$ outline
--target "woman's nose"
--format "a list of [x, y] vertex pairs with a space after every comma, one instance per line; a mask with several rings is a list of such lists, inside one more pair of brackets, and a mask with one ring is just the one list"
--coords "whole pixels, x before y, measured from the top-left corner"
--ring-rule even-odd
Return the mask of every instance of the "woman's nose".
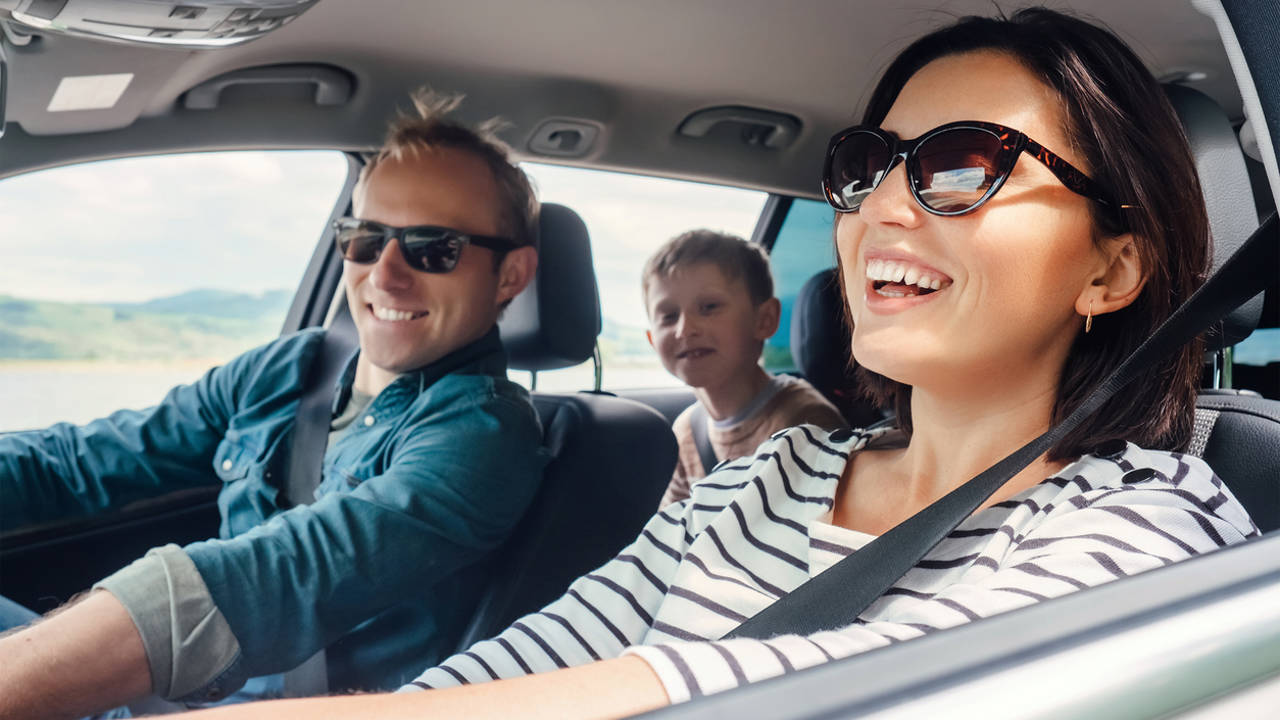
[[399, 249], [399, 243], [393, 238], [388, 241], [370, 272], [370, 280], [375, 287], [381, 290], [393, 290], [406, 289], [412, 285], [414, 270], [408, 266]]
[[899, 162], [862, 201], [858, 214], [862, 216], [863, 221], [869, 224], [891, 224], [909, 227], [917, 225], [923, 218], [925, 212], [914, 199], [908, 186], [909, 181], [905, 163]]

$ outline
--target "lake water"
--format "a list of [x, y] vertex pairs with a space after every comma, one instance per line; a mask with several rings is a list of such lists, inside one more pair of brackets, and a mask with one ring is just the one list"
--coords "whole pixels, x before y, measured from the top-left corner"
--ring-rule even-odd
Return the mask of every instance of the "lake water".
[[[211, 363], [189, 362], [178, 364], [125, 364], [78, 362], [17, 362], [0, 364], [0, 431], [40, 428], [62, 421], [81, 424], [123, 408], [144, 408], [159, 402], [171, 387], [199, 379]], [[606, 368], [604, 379], [606, 387], [633, 388], [679, 386], [678, 382], [660, 368]], [[578, 367], [538, 374], [538, 390], [572, 392], [590, 388], [594, 382], [590, 362]], [[513, 371], [510, 378], [527, 386], [529, 373]]]

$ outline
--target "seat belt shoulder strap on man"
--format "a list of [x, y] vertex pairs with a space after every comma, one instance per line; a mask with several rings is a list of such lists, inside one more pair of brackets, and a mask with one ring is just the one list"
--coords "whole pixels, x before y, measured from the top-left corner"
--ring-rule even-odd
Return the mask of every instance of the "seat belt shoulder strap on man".
[[[314, 493], [320, 482], [339, 380], [358, 344], [353, 337], [353, 328], [336, 321], [325, 333], [320, 347], [307, 372], [296, 412], [292, 440], [283, 492], [290, 506], [306, 505], [315, 501]], [[304, 697], [325, 694], [328, 690], [327, 666], [325, 652], [322, 648], [313, 656], [283, 676], [283, 693], [285, 697]]]
[[1270, 216], [1219, 269], [1064, 420], [985, 471], [800, 586], [734, 629], [726, 637], [768, 638], [781, 634], [809, 634], [850, 624], [998, 489], [1097, 411], [1112, 396], [1146, 371], [1155, 360], [1178, 349], [1267, 286], [1268, 275], [1280, 267], [1280, 245], [1275, 214]]

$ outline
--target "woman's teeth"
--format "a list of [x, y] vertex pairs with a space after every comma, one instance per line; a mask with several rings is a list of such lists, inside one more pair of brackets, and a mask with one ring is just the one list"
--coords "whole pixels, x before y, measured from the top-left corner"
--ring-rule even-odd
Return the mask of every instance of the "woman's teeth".
[[[874, 285], [877, 292], [888, 297], [903, 297], [908, 295], [923, 294], [942, 289], [952, 283], [949, 279], [929, 272], [911, 264], [897, 261], [876, 259], [867, 263], [866, 276]], [[893, 288], [884, 288], [883, 284], [890, 284], [912, 286], [917, 290], [910, 292]]]
[[413, 319], [420, 314], [409, 311], [395, 310], [395, 309], [376, 306], [372, 306], [373, 314], [379, 319], [385, 321], [405, 321]]

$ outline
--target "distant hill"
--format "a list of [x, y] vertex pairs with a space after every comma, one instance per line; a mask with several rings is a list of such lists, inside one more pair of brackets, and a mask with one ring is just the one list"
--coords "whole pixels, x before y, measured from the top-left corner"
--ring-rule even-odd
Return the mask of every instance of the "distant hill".
[[139, 303], [108, 305], [116, 309], [145, 313], [202, 315], [210, 317], [252, 319], [269, 316], [282, 318], [292, 299], [292, 293], [284, 290], [272, 290], [259, 295], [251, 295], [216, 289], [196, 289], [172, 296], [154, 299]]
[[277, 336], [292, 294], [278, 289], [255, 295], [220, 290], [202, 289], [137, 303], [69, 303], [33, 300], [0, 295], [0, 359], [66, 360], [163, 361], [185, 359], [223, 359]]

